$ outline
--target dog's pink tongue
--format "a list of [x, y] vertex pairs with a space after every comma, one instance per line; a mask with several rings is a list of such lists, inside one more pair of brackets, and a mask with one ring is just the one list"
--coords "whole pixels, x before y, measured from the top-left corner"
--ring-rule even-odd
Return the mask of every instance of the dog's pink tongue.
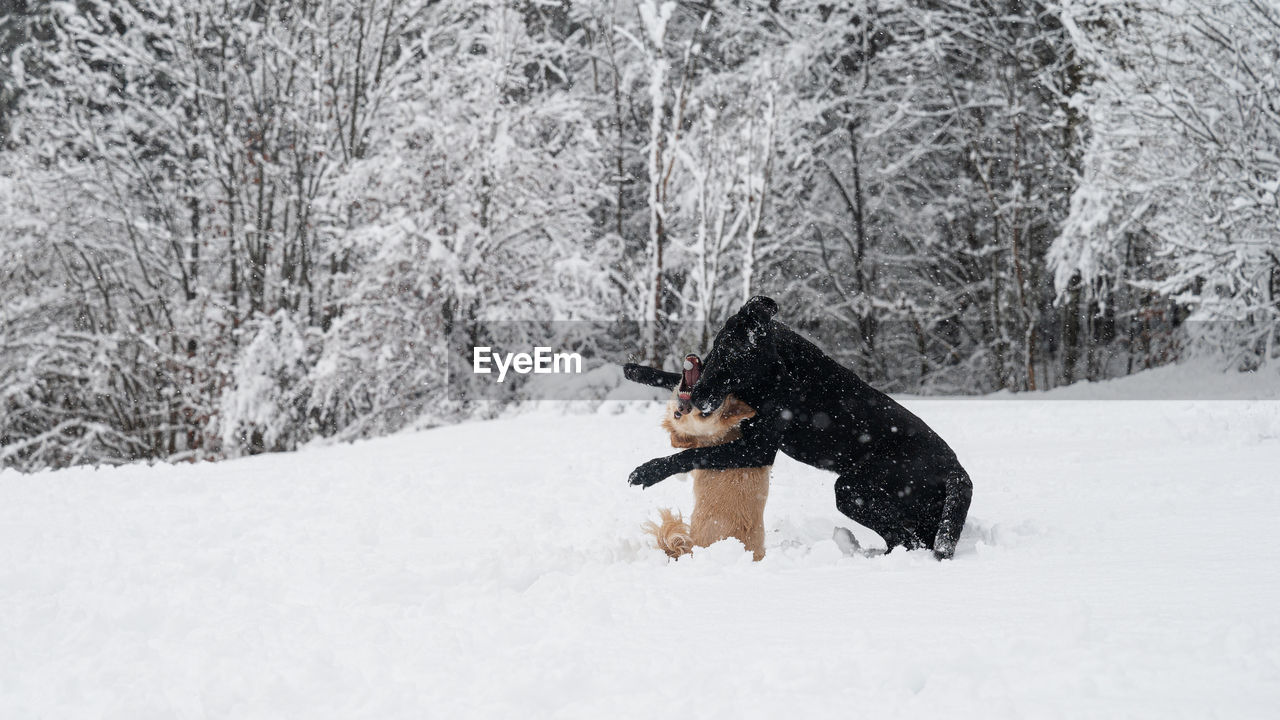
[[699, 378], [702, 364], [700, 359], [697, 355], [691, 354], [686, 356], [683, 365], [683, 372], [681, 384], [678, 391], [679, 405], [681, 412], [688, 412], [692, 409], [691, 398], [691, 389]]
[[681, 390], [684, 391], [691, 390], [692, 386], [696, 383], [700, 375], [702, 364], [700, 359], [697, 355], [691, 354], [685, 357], [683, 368], [683, 378]]

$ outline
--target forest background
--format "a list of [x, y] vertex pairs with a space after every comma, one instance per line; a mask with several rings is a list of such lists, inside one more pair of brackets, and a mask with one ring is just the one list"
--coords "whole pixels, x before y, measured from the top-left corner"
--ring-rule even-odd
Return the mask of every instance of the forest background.
[[290, 448], [317, 437], [354, 438], [492, 414], [501, 408], [448, 391], [451, 336], [481, 343], [491, 322], [579, 321], [641, 328], [582, 346], [596, 358], [672, 364], [682, 352], [708, 348], [709, 334], [751, 294], [771, 294], [785, 308], [784, 319], [885, 391], [938, 395], [1033, 391], [1118, 376], [1207, 352], [1226, 370], [1254, 370], [1280, 359], [1280, 5], [1274, 0], [1153, 0], [601, 1], [315, 0], [0, 0], [0, 465], [30, 470], [83, 463], [208, 459]]

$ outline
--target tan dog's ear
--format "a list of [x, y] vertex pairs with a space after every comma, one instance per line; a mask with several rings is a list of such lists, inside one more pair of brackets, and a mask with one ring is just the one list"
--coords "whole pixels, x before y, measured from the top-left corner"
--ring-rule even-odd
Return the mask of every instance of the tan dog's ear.
[[726, 397], [721, 409], [721, 417], [726, 420], [738, 420], [750, 418], [756, 416], [756, 411], [733, 395], [726, 396]]

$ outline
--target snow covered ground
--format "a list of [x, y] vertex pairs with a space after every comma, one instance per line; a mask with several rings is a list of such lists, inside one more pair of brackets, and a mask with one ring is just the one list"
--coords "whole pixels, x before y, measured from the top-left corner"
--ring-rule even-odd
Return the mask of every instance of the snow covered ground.
[[976, 481], [970, 521], [955, 561], [937, 564], [924, 552], [845, 558], [830, 539], [834, 526], [850, 526], [866, 545], [876, 541], [834, 510], [831, 476], [784, 459], [776, 466], [768, 511], [768, 557], [758, 565], [729, 541], [674, 564], [649, 546], [639, 527], [663, 505], [691, 509], [690, 482], [676, 477], [645, 492], [625, 485], [631, 467], [667, 449], [655, 404], [619, 403], [591, 415], [544, 408], [511, 418], [220, 464], [73, 470], [29, 476], [0, 473], [0, 718], [734, 718], [755, 717], [1138, 718], [1265, 718], [1280, 706], [1280, 401], [905, 400], [952, 443]]

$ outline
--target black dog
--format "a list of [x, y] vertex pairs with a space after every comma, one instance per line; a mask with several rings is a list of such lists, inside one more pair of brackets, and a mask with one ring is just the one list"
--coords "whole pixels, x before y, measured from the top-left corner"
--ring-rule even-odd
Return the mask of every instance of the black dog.
[[[694, 407], [703, 412], [713, 412], [730, 393], [757, 410], [757, 416], [743, 423], [741, 439], [717, 446], [690, 449], [640, 465], [630, 476], [630, 484], [648, 487], [672, 475], [698, 468], [720, 469], [771, 465], [778, 450], [806, 464], [840, 473], [835, 486], [837, 508], [851, 519], [881, 535], [889, 547], [931, 548], [938, 559], [952, 557], [970, 505], [973, 484], [949, 446], [924, 422], [781, 323], [771, 320], [778, 307], [771, 298], [757, 296], [748, 301], [718, 334], [690, 396]], [[629, 363], [625, 368], [626, 378], [651, 386], [675, 388], [683, 376]]]

